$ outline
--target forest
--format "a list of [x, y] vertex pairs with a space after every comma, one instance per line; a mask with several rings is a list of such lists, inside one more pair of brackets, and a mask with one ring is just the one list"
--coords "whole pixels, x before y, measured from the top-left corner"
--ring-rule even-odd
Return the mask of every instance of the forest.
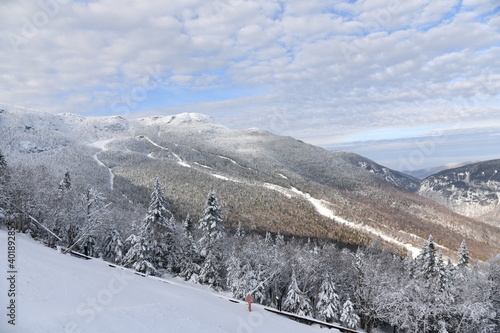
[[153, 180], [151, 193], [137, 192], [146, 205], [138, 205], [126, 197], [121, 201], [107, 199], [103, 194], [84, 183], [72, 179], [70, 172], [65, 173], [58, 184], [53, 184], [51, 177], [43, 177], [44, 170], [13, 170], [0, 152], [0, 224], [14, 225], [19, 232], [26, 233], [50, 247], [58, 246], [131, 268], [145, 274], [159, 276], [170, 274], [195, 283], [206, 284], [219, 291], [230, 291], [236, 299], [244, 299], [249, 292], [258, 303], [278, 308], [282, 310], [331, 322], [337, 322], [349, 328], [362, 328], [369, 332], [446, 332], [500, 332], [500, 255], [494, 256], [485, 263], [471, 259], [465, 241], [458, 244], [456, 258], [445, 258], [431, 235], [423, 245], [416, 259], [410, 255], [404, 256], [381, 247], [376, 238], [369, 246], [348, 246], [325, 239], [298, 237], [279, 233], [247, 231], [241, 226], [234, 228], [227, 225], [219, 197], [227, 194], [210, 191], [205, 202], [198, 203], [199, 218], [195, 219], [185, 212], [173, 210], [170, 199], [164, 195], [162, 182]]

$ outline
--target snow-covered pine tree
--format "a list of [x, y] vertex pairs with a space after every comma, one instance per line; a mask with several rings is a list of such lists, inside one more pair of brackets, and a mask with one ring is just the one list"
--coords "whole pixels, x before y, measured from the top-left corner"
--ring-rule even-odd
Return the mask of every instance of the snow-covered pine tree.
[[124, 256], [123, 252], [124, 250], [124, 243], [120, 233], [117, 229], [112, 229], [111, 233], [106, 236], [104, 240], [104, 243], [102, 255], [104, 260], [117, 264], [121, 264], [123, 260]]
[[275, 244], [274, 243], [272, 236], [270, 232], [266, 232], [265, 239], [265, 243], [269, 245]]
[[69, 171], [66, 171], [66, 172], [63, 179], [61, 181], [59, 185], [59, 189], [62, 190], [69, 190], [71, 187], [72, 186], [71, 179]]
[[284, 236], [280, 233], [278, 231], [278, 234], [276, 236], [275, 242], [278, 247], [284, 246], [285, 245], [285, 241]]
[[203, 284], [208, 284], [217, 290], [223, 288], [225, 277], [225, 270], [222, 245], [225, 234], [223, 224], [222, 211], [214, 190], [208, 196], [204, 211], [204, 215], [199, 222], [199, 228], [202, 232], [202, 236], [199, 241], [200, 254], [203, 259], [201, 266], [199, 278], [199, 282]]
[[130, 248], [124, 259], [126, 266], [132, 267], [140, 272], [156, 275], [161, 273], [162, 268], [172, 272], [178, 266], [180, 253], [173, 215], [167, 208], [167, 202], [162, 190], [160, 181], [156, 179], [155, 186], [151, 194], [151, 199], [146, 216], [140, 228], [139, 234], [129, 237]]
[[431, 234], [428, 240], [429, 241], [425, 242], [419, 255], [417, 258], [417, 264], [419, 271], [419, 275], [425, 279], [425, 280], [429, 280], [431, 277], [435, 276], [436, 270], [436, 248], [433, 236]]
[[457, 266], [459, 269], [463, 269], [467, 267], [470, 261], [470, 256], [467, 247], [466, 241], [464, 239], [461, 243], [458, 253], [457, 260]]
[[180, 264], [180, 271], [179, 276], [186, 280], [190, 280], [195, 276], [195, 281], [199, 273], [200, 268], [198, 262], [199, 258], [197, 251], [196, 243], [193, 236], [193, 222], [190, 215], [188, 214], [182, 225], [183, 233], [182, 257]]
[[436, 270], [440, 292], [445, 292], [449, 290], [450, 277], [450, 273], [448, 270], [448, 268], [444, 263], [442, 252], [440, 251], [438, 254], [436, 262]]
[[176, 270], [179, 264], [180, 256], [180, 249], [176, 229], [175, 220], [172, 213], [167, 207], [167, 201], [164, 195], [160, 181], [156, 179], [154, 189], [151, 194], [151, 198], [147, 214], [142, 229], [144, 233], [144, 237], [149, 244], [148, 246], [150, 253], [146, 253], [151, 259], [151, 263], [158, 269], [165, 269], [170, 272]]
[[347, 299], [343, 306], [342, 313], [340, 319], [341, 322], [345, 327], [354, 329], [358, 327], [360, 319], [358, 315], [355, 313], [353, 305], [349, 298]]
[[331, 276], [328, 272], [324, 278], [320, 287], [318, 296], [317, 309], [319, 318], [327, 322], [331, 322], [338, 321], [342, 310], [338, 294], [336, 292], [336, 288]]
[[299, 287], [296, 275], [295, 269], [292, 269], [292, 274], [286, 297], [283, 304], [284, 310], [290, 312], [295, 313], [299, 315], [306, 316], [310, 315], [312, 308], [309, 300], [304, 293]]
[[145, 239], [143, 232], [138, 236], [132, 234], [126, 239], [126, 243], [129, 245], [129, 249], [126, 254], [123, 260], [123, 265], [126, 267], [130, 267], [139, 272], [144, 273], [148, 275], [158, 275], [158, 270], [150, 260], [152, 259], [150, 255], [151, 251], [149, 248], [150, 242]]

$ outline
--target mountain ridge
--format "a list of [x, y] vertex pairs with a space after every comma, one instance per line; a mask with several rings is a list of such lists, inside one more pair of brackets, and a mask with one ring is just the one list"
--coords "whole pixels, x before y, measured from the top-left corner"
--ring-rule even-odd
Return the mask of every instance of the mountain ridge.
[[[68, 169], [77, 183], [93, 185], [121, 208], [123, 198], [139, 208], [144, 206], [153, 179], [159, 178], [165, 186], [165, 193], [181, 216], [188, 213], [196, 217], [198, 205], [212, 188], [220, 193], [229, 227], [236, 227], [240, 222], [249, 230], [280, 232], [308, 237], [322, 237], [360, 244], [368, 244], [375, 237], [381, 237], [389, 247], [410, 249], [419, 248], [431, 232], [443, 247], [454, 251], [463, 237], [467, 239], [472, 253], [481, 258], [486, 258], [493, 253], [500, 252], [499, 229], [456, 214], [433, 202], [402, 189], [383, 177], [391, 170], [362, 157], [345, 152], [331, 152], [288, 137], [281, 137], [262, 130], [232, 130], [198, 114], [152, 117], [128, 120], [121, 116], [89, 118], [39, 113], [11, 108], [0, 113], [1, 141], [0, 147], [15, 170], [45, 167], [44, 181], [57, 184]], [[134, 221], [126, 221], [122, 230], [131, 230]], [[375, 174], [375, 169], [381, 171], [382, 175]]]

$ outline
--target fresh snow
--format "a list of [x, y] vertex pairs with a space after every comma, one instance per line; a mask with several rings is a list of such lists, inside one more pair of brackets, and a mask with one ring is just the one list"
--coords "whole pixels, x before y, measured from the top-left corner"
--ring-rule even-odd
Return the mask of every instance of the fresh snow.
[[93, 158], [97, 163], [99, 165], [103, 167], [107, 168], [110, 175], [110, 179], [109, 181], [110, 185], [110, 189], [113, 190], [114, 186], [114, 179], [115, 175], [112, 171], [112, 169], [107, 166], [100, 160], [99, 161], [98, 154], [100, 153], [108, 150], [106, 146], [109, 142], [113, 141], [113, 139], [109, 139], [107, 140], [102, 140], [91, 143], [90, 146], [100, 149], [100, 152], [93, 154]]
[[197, 162], [195, 162], [193, 163], [201, 167], [208, 169], [214, 169], [210, 167], [199, 163]]
[[177, 163], [182, 166], [184, 167], [191, 168], [191, 165], [188, 164], [183, 161], [179, 156], [169, 149], [158, 144], [151, 140], [149, 137], [145, 136], [144, 135], [144, 139], [145, 139], [153, 145], [163, 150], [169, 151], [177, 160]]
[[303, 192], [294, 187], [288, 189], [278, 185], [266, 183], [262, 185], [269, 189], [274, 190], [282, 194], [288, 198], [295, 197], [300, 197], [310, 202], [318, 213], [339, 223], [361, 231], [370, 233], [388, 242], [395, 244], [408, 250], [415, 257], [419, 254], [421, 249], [414, 246], [408, 243], [404, 243], [369, 226], [348, 221], [336, 215], [330, 207], [331, 204], [327, 201], [318, 199], [313, 197], [308, 193]]
[[[222, 295], [211, 292], [203, 286], [188, 284], [172, 278], [163, 279], [137, 275], [133, 271], [119, 267], [113, 268], [100, 259], [84, 260], [60, 253], [37, 243], [26, 235], [16, 234], [17, 247], [16, 266], [17, 271], [16, 290], [16, 326], [9, 325], [5, 313], [0, 323], [0, 333], [28, 333], [105, 332], [109, 333], [146, 332], [150, 333], [185, 332], [200, 332], [207, 333], [218, 332], [276, 332], [301, 333], [324, 331], [317, 327], [305, 325], [264, 310], [262, 306], [254, 304], [252, 313], [247, 311], [246, 302], [240, 301], [234, 302]], [[0, 229], [0, 244], [5, 247], [7, 236], [6, 231]], [[5, 310], [7, 306], [7, 298], [5, 294], [0, 300], [0, 307]], [[1, 272], [7, 272], [6, 261], [2, 258], [0, 265]], [[1, 278], [2, 290], [7, 290], [7, 279]], [[338, 330], [327, 330], [332, 333]]]

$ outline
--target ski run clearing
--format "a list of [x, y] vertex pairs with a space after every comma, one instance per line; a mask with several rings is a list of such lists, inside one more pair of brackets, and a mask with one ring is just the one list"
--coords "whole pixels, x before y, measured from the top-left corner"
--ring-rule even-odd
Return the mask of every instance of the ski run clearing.
[[114, 186], [114, 179], [115, 175], [112, 171], [112, 169], [107, 166], [100, 160], [99, 161], [98, 154], [101, 152], [103, 152], [107, 151], [106, 145], [110, 142], [114, 140], [112, 139], [108, 139], [110, 140], [103, 140], [92, 143], [90, 146], [100, 149], [100, 152], [96, 152], [97, 153], [93, 154], [93, 158], [97, 163], [100, 166], [104, 167], [108, 169], [110, 175], [110, 179], [109, 181], [110, 185], [110, 189], [113, 190]]
[[[169, 278], [143, 277], [130, 270], [117, 267], [99, 259], [84, 260], [59, 253], [52, 249], [39, 244], [26, 235], [16, 234], [16, 317], [15, 326], [8, 324], [6, 313], [8, 299], [5, 295], [0, 298], [0, 306], [4, 309], [0, 326], [0, 333], [34, 333], [104, 332], [109, 333], [146, 332], [150, 333], [187, 332], [219, 333], [224, 332], [285, 332], [289, 333], [328, 332], [335, 333], [340, 331], [334, 329], [326, 330], [314, 325], [310, 326], [296, 322], [285, 317], [266, 311], [264, 307], [254, 304], [252, 312], [248, 312], [246, 302], [233, 300], [223, 295], [212, 292], [204, 286], [190, 284], [177, 279]], [[0, 245], [6, 249], [7, 234], [6, 230], [0, 230]], [[3, 273], [8, 272], [5, 251], [0, 262]], [[7, 278], [1, 278], [1, 290], [7, 290]]]

